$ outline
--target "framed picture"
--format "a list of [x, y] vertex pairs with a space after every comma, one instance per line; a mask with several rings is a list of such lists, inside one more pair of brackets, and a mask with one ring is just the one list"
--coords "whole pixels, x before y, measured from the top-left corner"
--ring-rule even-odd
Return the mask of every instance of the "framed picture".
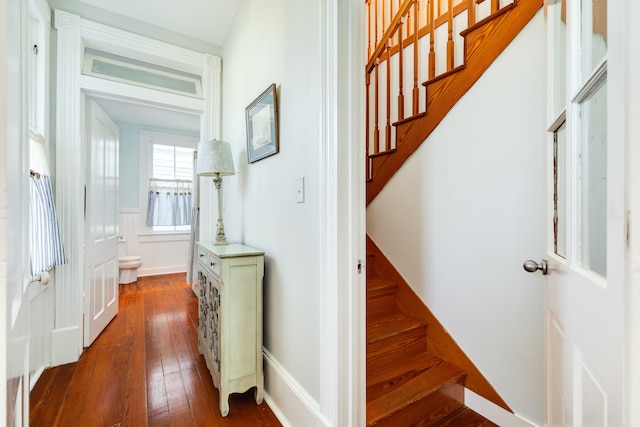
[[246, 108], [247, 142], [247, 150], [248, 162], [252, 163], [279, 152], [278, 129], [278, 119], [277, 96], [276, 86], [274, 82], [261, 95]]

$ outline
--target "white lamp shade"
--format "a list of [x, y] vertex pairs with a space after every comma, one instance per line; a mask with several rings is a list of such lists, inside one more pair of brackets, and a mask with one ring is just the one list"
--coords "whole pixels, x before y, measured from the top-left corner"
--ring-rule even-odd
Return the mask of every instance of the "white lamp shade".
[[197, 175], [204, 176], [213, 176], [218, 174], [222, 176], [234, 175], [235, 173], [230, 143], [212, 139], [211, 141], [202, 141], [198, 143], [197, 168]]

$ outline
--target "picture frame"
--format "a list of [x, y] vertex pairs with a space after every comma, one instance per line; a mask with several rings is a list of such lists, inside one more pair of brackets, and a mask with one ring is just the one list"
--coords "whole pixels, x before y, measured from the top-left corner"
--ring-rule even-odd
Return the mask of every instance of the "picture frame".
[[247, 146], [247, 153], [248, 163], [253, 163], [275, 154], [279, 152], [278, 117], [277, 88], [274, 82], [246, 108]]

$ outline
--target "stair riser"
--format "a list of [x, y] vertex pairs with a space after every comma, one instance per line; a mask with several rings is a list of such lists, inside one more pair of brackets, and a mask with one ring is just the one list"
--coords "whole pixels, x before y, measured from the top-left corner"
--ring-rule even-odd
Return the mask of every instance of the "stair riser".
[[373, 254], [368, 253], [366, 256], [366, 272], [367, 278], [372, 277], [374, 273], [373, 269], [374, 263], [375, 258]]
[[401, 363], [402, 360], [408, 357], [420, 354], [426, 351], [426, 326], [421, 326], [375, 342], [367, 344], [367, 371], [373, 372], [379, 369], [383, 369], [386, 365]]
[[397, 288], [394, 286], [373, 290], [367, 292], [367, 319], [372, 319], [379, 315], [392, 312], [396, 310], [397, 292]]
[[412, 402], [409, 406], [391, 414], [387, 417], [371, 424], [367, 424], [368, 426], [383, 427], [413, 426], [428, 426], [442, 419], [463, 406], [464, 396], [464, 387], [462, 381], [450, 384], [416, 402]]

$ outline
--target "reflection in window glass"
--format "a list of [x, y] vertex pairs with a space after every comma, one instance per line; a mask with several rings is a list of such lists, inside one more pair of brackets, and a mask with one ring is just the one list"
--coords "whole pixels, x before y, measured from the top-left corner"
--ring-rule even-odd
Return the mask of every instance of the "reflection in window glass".
[[582, 266], [606, 277], [606, 249], [607, 237], [606, 233], [607, 217], [606, 209], [607, 201], [607, 101], [606, 91], [607, 86], [605, 81], [593, 90], [589, 97], [580, 104], [580, 112], [582, 121], [581, 138], [581, 169], [580, 173], [581, 221], [580, 253]]
[[583, 80], [587, 79], [595, 68], [602, 60], [605, 56], [607, 52], [607, 0], [581, 0], [581, 56], [582, 74]]
[[554, 135], [554, 230], [554, 252], [558, 255], [566, 258], [567, 212], [567, 202], [566, 180], [567, 168], [566, 143], [566, 125], [564, 122]]

